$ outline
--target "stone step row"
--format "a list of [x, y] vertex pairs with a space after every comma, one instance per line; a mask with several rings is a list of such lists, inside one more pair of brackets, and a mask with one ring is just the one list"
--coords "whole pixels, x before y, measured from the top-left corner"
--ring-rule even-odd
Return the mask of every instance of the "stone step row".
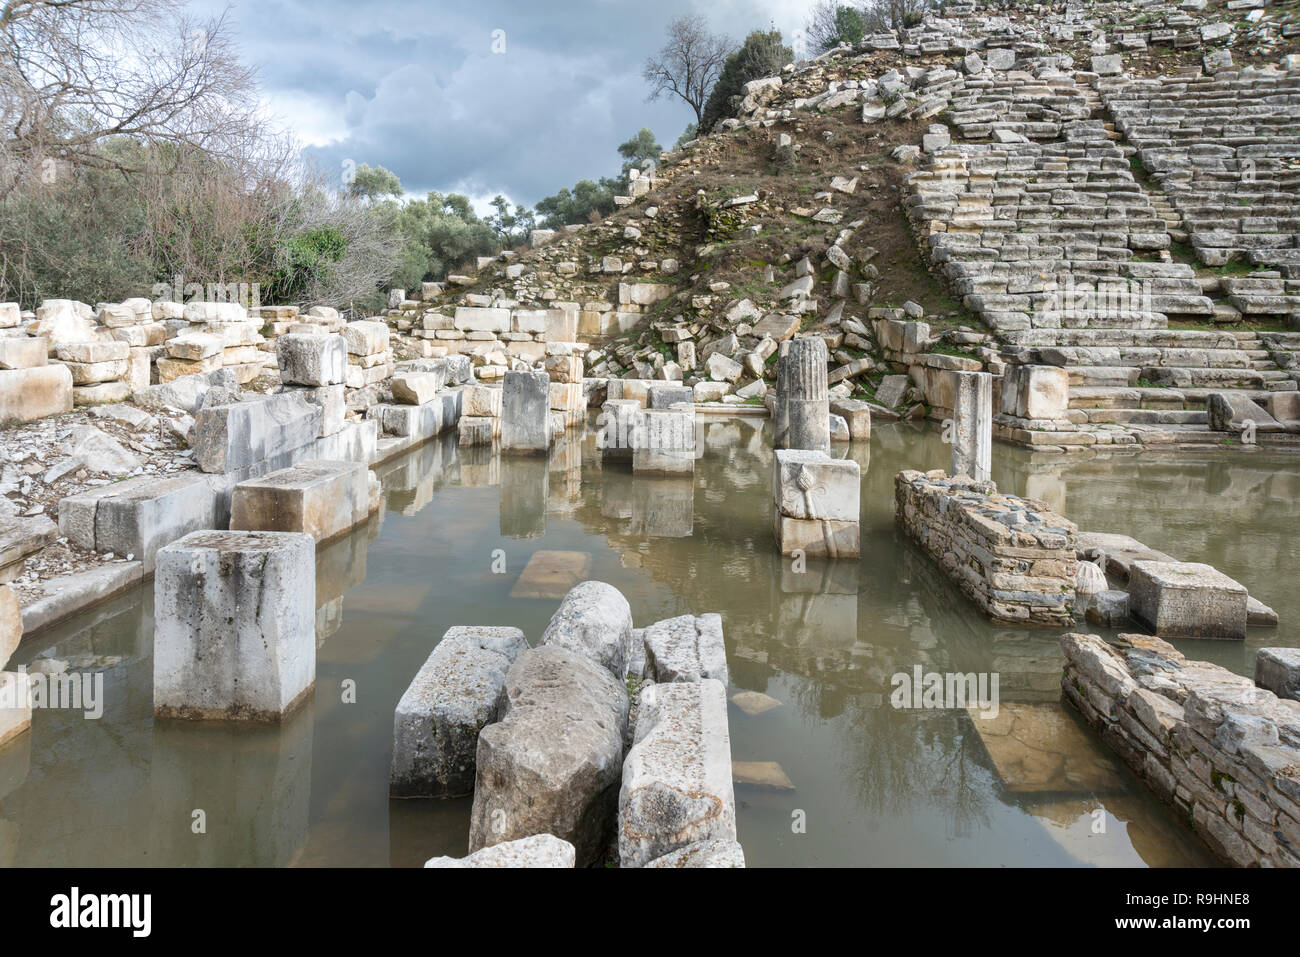
[[1170, 386], [1181, 388], [1210, 387], [1216, 389], [1241, 389], [1289, 391], [1294, 388], [1294, 380], [1284, 372], [1247, 369], [1191, 367], [1071, 365], [1067, 367], [1071, 387], [1135, 387], [1145, 380], [1154, 386]]

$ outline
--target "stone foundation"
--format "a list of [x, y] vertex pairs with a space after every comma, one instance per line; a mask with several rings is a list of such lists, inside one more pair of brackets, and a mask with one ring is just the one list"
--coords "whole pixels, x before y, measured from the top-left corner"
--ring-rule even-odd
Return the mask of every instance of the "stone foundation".
[[1213, 851], [1227, 863], [1242, 866], [1300, 867], [1300, 702], [1284, 699], [1217, 665], [1189, 660], [1160, 638], [1122, 634], [1111, 644], [1094, 635], [1067, 634], [1060, 640], [1068, 661], [1061, 682], [1063, 696], [1164, 802], [1171, 804]]
[[1076, 557], [1075, 544], [1076, 527], [1041, 502], [998, 493], [994, 484], [959, 477], [949, 478], [941, 471], [922, 473], [907, 469], [896, 476], [896, 522], [942, 567], [950, 579], [989, 616], [1000, 621], [1047, 625], [1068, 625], [1074, 621]]

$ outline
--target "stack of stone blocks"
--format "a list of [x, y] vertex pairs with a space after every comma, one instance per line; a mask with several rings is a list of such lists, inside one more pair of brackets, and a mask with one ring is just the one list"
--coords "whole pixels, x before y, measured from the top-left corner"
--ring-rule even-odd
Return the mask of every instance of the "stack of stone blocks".
[[1069, 625], [1074, 621], [1076, 558], [1075, 525], [1052, 511], [1045, 503], [998, 493], [992, 482], [979, 482], [964, 476], [949, 477], [941, 470], [924, 473], [907, 469], [896, 476], [895, 519], [974, 603], [995, 620], [1036, 625]]

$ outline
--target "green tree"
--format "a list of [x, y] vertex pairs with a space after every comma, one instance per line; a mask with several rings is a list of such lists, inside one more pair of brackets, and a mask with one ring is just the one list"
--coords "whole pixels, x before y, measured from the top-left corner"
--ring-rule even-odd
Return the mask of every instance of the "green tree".
[[401, 197], [403, 192], [399, 177], [382, 166], [372, 167], [363, 162], [354, 172], [352, 181], [348, 186], [348, 191], [351, 196], [372, 203], [388, 198]]
[[505, 196], [499, 194], [490, 202], [496, 212], [488, 218], [487, 222], [499, 238], [503, 246], [519, 245], [536, 225], [535, 215], [532, 210], [519, 205], [512, 206]]
[[781, 33], [774, 29], [769, 31], [753, 31], [746, 39], [739, 50], [729, 56], [704, 108], [702, 126], [703, 130], [712, 130], [718, 121], [733, 114], [732, 98], [742, 95], [744, 85], [753, 80], [778, 74], [784, 66], [794, 58], [790, 47], [784, 45]]
[[688, 142], [698, 137], [699, 133], [699, 128], [697, 123], [689, 123], [678, 138], [674, 145], [674, 150], [679, 150]]
[[657, 164], [660, 155], [663, 151], [654, 134], [649, 128], [643, 127], [638, 133], [618, 147], [618, 152], [625, 160], [622, 166], [622, 173], [625, 178], [630, 169], [646, 170]]

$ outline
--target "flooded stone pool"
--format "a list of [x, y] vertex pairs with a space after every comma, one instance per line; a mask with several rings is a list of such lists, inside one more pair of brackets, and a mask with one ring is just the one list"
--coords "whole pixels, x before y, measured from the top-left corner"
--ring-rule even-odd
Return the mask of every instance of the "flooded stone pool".
[[[694, 480], [636, 478], [624, 467], [603, 469], [592, 435], [558, 446], [549, 460], [503, 459], [438, 440], [380, 468], [385, 508], [367, 527], [322, 549], [318, 557], [318, 667], [314, 700], [281, 727], [254, 728], [153, 721], [151, 702], [152, 595], [147, 586], [25, 643], [13, 660], [32, 669], [103, 673], [105, 713], [96, 721], [72, 711], [36, 711], [31, 732], [0, 751], [0, 865], [418, 865], [431, 856], [465, 854], [471, 801], [389, 801], [388, 774], [395, 703], [444, 630], [456, 624], [513, 625], [536, 641], [568, 586], [586, 577], [610, 582], [628, 597], [637, 626], [682, 613], [722, 614], [732, 682], [729, 693], [762, 692], [780, 705], [748, 697], [729, 708], [739, 833], [750, 866], [916, 865], [925, 866], [1211, 865], [1215, 859], [1060, 702], [1059, 630], [999, 627], [984, 619], [893, 525], [894, 473], [947, 466], [948, 450], [935, 430], [880, 423], [869, 445], [848, 450], [862, 468], [863, 559], [795, 570], [773, 548], [770, 427], [761, 418], [710, 421]], [[1240, 581], [1282, 616], [1280, 631], [1252, 630], [1246, 643], [1181, 641], [1179, 650], [1249, 675], [1257, 647], [1294, 644], [1300, 597], [1288, 583], [1299, 558], [1300, 476], [1293, 459], [1244, 454], [1170, 458], [1049, 459], [997, 445], [992, 476], [1002, 490], [1045, 499], [1086, 530], [1126, 533], [1183, 560], [1209, 562]], [[923, 671], [997, 673], [1001, 702], [996, 718], [943, 709], [898, 710], [890, 703], [891, 675]]]

